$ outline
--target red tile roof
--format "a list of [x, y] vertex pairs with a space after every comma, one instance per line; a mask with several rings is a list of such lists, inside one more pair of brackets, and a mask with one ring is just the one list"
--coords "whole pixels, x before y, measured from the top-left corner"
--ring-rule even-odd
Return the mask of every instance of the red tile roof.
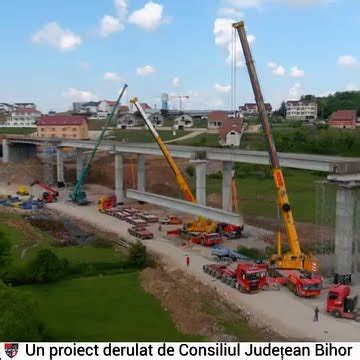
[[226, 121], [231, 113], [226, 111], [212, 111], [208, 116], [208, 121]]
[[85, 121], [86, 123], [86, 119], [84, 116], [68, 115], [45, 115], [47, 116], [43, 116], [37, 121], [37, 125], [43, 126], [48, 125], [53, 125], [57, 126], [62, 125], [79, 125], [77, 126], [83, 125]]
[[141, 108], [142, 106], [143, 110], [147, 110], [152, 108], [146, 103], [141, 103]]
[[121, 107], [120, 105], [119, 112], [129, 112], [129, 107], [126, 105], [122, 105]]
[[115, 106], [116, 102], [117, 101], [105, 100], [106, 103], [111, 106]]
[[356, 126], [357, 119], [357, 115], [356, 110], [339, 110], [331, 114], [329, 121], [330, 126], [333, 125], [338, 125], [344, 124], [342, 125]]
[[223, 121], [221, 126], [219, 129], [219, 138], [225, 140], [227, 134], [231, 131], [235, 131], [239, 133], [243, 132], [242, 131], [243, 125], [243, 119], [238, 119], [240, 118], [234, 119], [235, 118], [230, 118], [225, 121]]

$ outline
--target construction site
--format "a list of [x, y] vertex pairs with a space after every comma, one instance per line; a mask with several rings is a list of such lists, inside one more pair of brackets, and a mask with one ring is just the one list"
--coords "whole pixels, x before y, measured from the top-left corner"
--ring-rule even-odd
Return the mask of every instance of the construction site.
[[[56, 246], [63, 247], [86, 244], [99, 231], [107, 234], [119, 248], [128, 248], [131, 243], [141, 242], [156, 261], [156, 266], [146, 268], [141, 274], [145, 290], [157, 298], [180, 332], [216, 341], [240, 339], [231, 337], [206, 315], [198, 298], [206, 299], [220, 307], [228, 323], [242, 321], [258, 335], [258, 339], [294, 341], [360, 341], [360, 310], [357, 304], [357, 296], [360, 292], [360, 158], [302, 154], [278, 153], [272, 132], [259, 82], [244, 23], [233, 24], [238, 46], [242, 47], [267, 149], [263, 152], [230, 148], [218, 148], [166, 145], [136, 98], [130, 100], [155, 140], [152, 144], [118, 142], [106, 139], [106, 133], [127, 89], [125, 84], [112, 111], [96, 140], [77, 140], [31, 136], [7, 135], [2, 139], [3, 153], [0, 176], [1, 211], [19, 214], [31, 225], [61, 239]], [[240, 199], [247, 196], [234, 180], [235, 168], [238, 164], [253, 164], [268, 167], [271, 171], [272, 193], [267, 195], [276, 210], [277, 218], [248, 215]], [[315, 223], [296, 222], [296, 206], [288, 196], [285, 169], [298, 169], [317, 172], [316, 191], [314, 203]], [[219, 191], [208, 193], [208, 179], [213, 174], [219, 174]], [[22, 257], [39, 245], [35, 244], [22, 248]], [[194, 170], [193, 177], [186, 173], [190, 165]], [[301, 190], [291, 189], [301, 198]], [[259, 196], [257, 207], [263, 206]]]

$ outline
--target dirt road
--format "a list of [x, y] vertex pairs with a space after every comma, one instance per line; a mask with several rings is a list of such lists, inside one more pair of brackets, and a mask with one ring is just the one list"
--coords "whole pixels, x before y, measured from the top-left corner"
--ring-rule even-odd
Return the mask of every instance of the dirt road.
[[[209, 262], [207, 249], [199, 247], [190, 248], [177, 246], [169, 240], [162, 238], [155, 225], [153, 229], [156, 240], [146, 241], [148, 249], [160, 255], [167, 267], [173, 269], [181, 269], [187, 273], [194, 276], [203, 283], [214, 288], [222, 296], [234, 305], [247, 312], [256, 324], [260, 327], [270, 328], [275, 332], [282, 336], [300, 340], [308, 339], [321, 341], [360, 341], [360, 324], [350, 320], [335, 319], [324, 312], [324, 298], [326, 291], [320, 299], [299, 299], [284, 288], [279, 291], [270, 291], [252, 295], [242, 294], [203, 273], [202, 266]], [[116, 233], [121, 237], [128, 240], [134, 240], [127, 233], [128, 224], [106, 215], [100, 214], [96, 209], [95, 205], [81, 207], [68, 203], [59, 202], [48, 206], [67, 215], [90, 223], [104, 230]], [[321, 310], [319, 323], [313, 322], [313, 310], [317, 304]], [[189, 254], [191, 259], [189, 268], [185, 264], [185, 254]]]

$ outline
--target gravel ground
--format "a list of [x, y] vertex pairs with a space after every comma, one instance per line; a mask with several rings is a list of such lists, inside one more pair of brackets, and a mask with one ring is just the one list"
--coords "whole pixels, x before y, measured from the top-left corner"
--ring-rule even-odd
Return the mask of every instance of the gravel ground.
[[[206, 285], [210, 286], [231, 303], [246, 312], [252, 324], [258, 327], [270, 329], [281, 336], [298, 340], [329, 341], [360, 341], [360, 323], [350, 320], [336, 319], [326, 314], [324, 306], [326, 294], [326, 289], [320, 298], [314, 299], [300, 299], [284, 288], [279, 291], [266, 291], [252, 295], [243, 294], [210, 277], [202, 271], [202, 265], [209, 263], [209, 249], [197, 246], [191, 247], [175, 245], [175, 241], [163, 238], [163, 233], [159, 234], [157, 226], [152, 225], [156, 240], [149, 240], [145, 242], [148, 249], [160, 255], [165, 265], [172, 270], [181, 269]], [[112, 217], [98, 213], [96, 206], [96, 198], [91, 199], [91, 194], [88, 194], [93, 203], [85, 207], [80, 207], [70, 203], [62, 201], [53, 204], [49, 204], [49, 208], [54, 209], [67, 215], [89, 223], [103, 230], [117, 234], [122, 238], [131, 241], [135, 240], [127, 234], [128, 224]], [[316, 305], [320, 310], [320, 318], [318, 323], [313, 322], [313, 310]], [[185, 258], [186, 254], [190, 255], [191, 260], [189, 268], [185, 264]], [[360, 293], [360, 286], [355, 286], [352, 290], [354, 294]], [[5, 190], [0, 187], [0, 193]], [[249, 236], [245, 241], [251, 241]]]

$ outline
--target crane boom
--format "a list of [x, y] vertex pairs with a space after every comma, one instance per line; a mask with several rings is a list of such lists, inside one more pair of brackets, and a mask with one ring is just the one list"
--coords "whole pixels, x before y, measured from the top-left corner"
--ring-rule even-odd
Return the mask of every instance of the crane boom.
[[196, 203], [196, 199], [187, 183], [187, 182], [177, 165], [173, 159], [167, 147], [159, 135], [154, 126], [145, 112], [142, 107], [137, 98], [136, 97], [132, 99], [131, 98], [130, 103], [134, 104], [137, 110], [139, 111], [143, 118], [147, 127], [148, 127], [151, 133], [158, 145], [164, 156], [171, 168], [176, 178], [176, 180], [182, 192], [185, 199], [186, 200], [193, 203]]
[[73, 189], [70, 194], [70, 200], [79, 204], [83, 204], [88, 203], [85, 192], [81, 190], [82, 186], [89, 171], [97, 150], [104, 137], [105, 133], [109, 126], [117, 110], [121, 100], [128, 86], [127, 84], [124, 84], [122, 90], [117, 99], [116, 103], [106, 121], [105, 125], [102, 130], [91, 153], [90, 157], [86, 166], [82, 171]]
[[284, 223], [290, 251], [282, 257], [280, 253], [282, 251], [278, 249], [278, 255], [275, 261], [280, 267], [285, 268], [305, 269], [312, 271], [313, 264], [316, 260], [310, 255], [306, 255], [302, 253], [300, 246], [293, 216], [288, 197], [284, 177], [280, 165], [274, 140], [267, 114], [263, 97], [254, 62], [246, 34], [244, 22], [239, 22], [232, 25], [237, 31], [239, 36], [243, 51], [256, 102], [267, 146], [274, 181], [277, 191], [277, 198], [278, 204]]

